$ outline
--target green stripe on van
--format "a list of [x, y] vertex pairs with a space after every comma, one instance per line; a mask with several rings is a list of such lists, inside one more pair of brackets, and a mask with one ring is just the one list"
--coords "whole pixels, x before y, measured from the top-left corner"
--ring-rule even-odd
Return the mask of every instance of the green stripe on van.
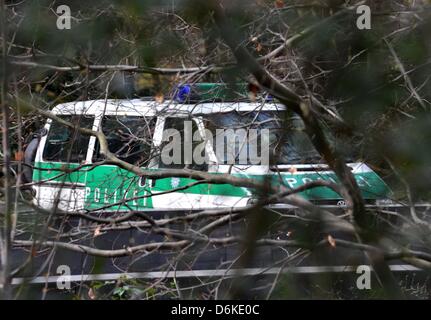
[[[76, 164], [36, 162], [32, 180], [39, 183], [48, 180], [55, 183], [64, 182], [70, 184], [79, 184], [86, 189], [85, 198], [85, 209], [92, 210], [119, 203], [106, 209], [109, 210], [138, 210], [153, 207], [153, 203], [151, 193], [165, 192], [177, 188], [182, 187], [194, 182], [196, 180], [185, 178], [165, 178], [157, 180], [151, 189], [146, 185], [142, 186], [137, 176], [121, 168], [110, 165], [101, 165], [96, 167], [86, 166], [80, 167]], [[253, 195], [253, 190], [226, 184], [211, 185], [207, 184], [199, 184], [177, 192], [183, 193], [237, 197], [249, 197]], [[375, 172], [367, 172], [354, 175], [365, 199], [380, 199], [388, 196], [390, 191], [382, 179]], [[282, 173], [280, 182], [280, 174], [271, 174], [272, 186], [283, 185], [293, 188], [298, 187], [310, 181], [319, 179], [337, 181], [336, 176], [332, 173], [305, 172], [300, 174]], [[310, 200], [332, 200], [342, 198], [337, 194], [327, 187], [319, 187], [301, 193], [301, 195]], [[259, 180], [265, 179], [266, 175], [233, 174], [235, 176]], [[133, 200], [123, 201], [123, 199], [137, 198]], [[71, 171], [63, 174], [62, 170]]]

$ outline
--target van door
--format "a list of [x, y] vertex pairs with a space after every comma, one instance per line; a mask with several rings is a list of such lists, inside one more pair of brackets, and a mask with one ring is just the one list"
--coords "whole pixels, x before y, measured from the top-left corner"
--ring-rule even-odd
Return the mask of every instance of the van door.
[[[85, 209], [91, 211], [120, 211], [141, 210], [152, 208], [152, 200], [150, 196], [150, 181], [143, 179], [131, 172], [112, 164], [108, 163], [100, 153], [100, 143], [96, 140], [92, 159], [93, 165], [87, 176], [85, 198]], [[121, 160], [143, 168], [150, 168], [154, 157], [153, 138], [157, 121], [157, 116], [148, 116], [124, 114], [107, 114], [99, 118], [99, 125], [106, 137], [109, 150]]]
[[[208, 168], [208, 161], [206, 158], [206, 142], [204, 138], [203, 129], [202, 125], [197, 118], [192, 118], [187, 116], [175, 115], [162, 118], [161, 131], [159, 131], [160, 142], [158, 144], [158, 170], [173, 169], [187, 169], [198, 170], [207, 172]], [[198, 183], [194, 179], [178, 177], [170, 177], [155, 180], [152, 187], [153, 195], [152, 199], [154, 208], [167, 209], [196, 209], [207, 208], [208, 184]]]
[[[89, 151], [90, 136], [80, 133], [79, 130], [70, 128], [57, 121], [48, 120], [45, 128], [48, 130], [48, 134], [42, 138], [37, 152], [34, 164], [33, 177], [34, 189], [36, 193], [35, 203], [43, 208], [50, 209], [57, 208], [64, 211], [79, 211], [83, 210], [87, 171], [85, 170], [91, 158]], [[95, 117], [92, 115], [59, 115], [60, 118], [79, 127], [89, 129], [94, 129], [94, 123]]]

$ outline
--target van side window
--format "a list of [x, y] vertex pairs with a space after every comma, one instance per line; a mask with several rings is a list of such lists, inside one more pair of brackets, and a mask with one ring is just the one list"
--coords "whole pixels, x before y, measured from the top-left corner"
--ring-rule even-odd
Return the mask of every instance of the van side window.
[[[109, 116], [102, 117], [102, 130], [106, 136], [109, 150], [122, 160], [135, 165], [143, 166], [147, 166], [152, 157], [151, 153], [153, 136], [157, 118], [155, 117], [127, 116]], [[95, 153], [92, 160], [95, 161], [103, 159], [98, 142], [96, 142]]]
[[[306, 133], [301, 118], [290, 117], [285, 124], [284, 119], [284, 114], [279, 111], [256, 111], [240, 112], [234, 111], [232, 112], [205, 115], [204, 119], [205, 127], [213, 134], [213, 148], [220, 163], [225, 164], [245, 164], [250, 165], [254, 163], [259, 159], [257, 155], [261, 152], [261, 133], [263, 129], [267, 129], [269, 134], [269, 162], [272, 164], [298, 164], [317, 163], [321, 161], [321, 157], [312, 144]], [[232, 155], [227, 152], [227, 147], [232, 139], [234, 144], [233, 148], [234, 154]], [[257, 136], [255, 140], [251, 139], [249, 134], [252, 129], [258, 132]], [[229, 130], [233, 130], [230, 141], [226, 137]], [[219, 145], [218, 140], [222, 141]]]
[[[179, 169], [188, 168], [188, 169], [206, 171], [208, 162], [206, 152], [203, 147], [205, 144], [204, 140], [198, 132], [198, 126], [195, 120], [189, 118], [173, 117], [168, 117], [165, 121], [163, 132], [161, 148], [159, 159], [159, 168]], [[199, 161], [196, 156], [199, 153]], [[193, 139], [197, 137], [200, 139]]]
[[[64, 162], [79, 163], [85, 160], [87, 153], [90, 136], [80, 133], [79, 130], [69, 128], [58, 122], [53, 120], [50, 127], [45, 147], [43, 153], [43, 158], [45, 161]], [[81, 128], [92, 129], [94, 121], [94, 116], [76, 115], [69, 115], [65, 116], [59, 116], [60, 118]]]

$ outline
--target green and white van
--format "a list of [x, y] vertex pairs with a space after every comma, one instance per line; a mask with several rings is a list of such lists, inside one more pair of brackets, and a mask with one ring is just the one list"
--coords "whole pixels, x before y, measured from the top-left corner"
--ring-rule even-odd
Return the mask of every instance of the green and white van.
[[[152, 170], [181, 169], [185, 168], [204, 171], [213, 174], [228, 173], [234, 176], [259, 180], [268, 179], [275, 186], [294, 188], [313, 180], [320, 179], [336, 181], [336, 177], [321, 160], [303, 131], [300, 119], [287, 115], [285, 107], [270, 99], [228, 102], [206, 99], [193, 103], [184, 99], [157, 102], [153, 99], [134, 99], [130, 100], [98, 100], [67, 103], [56, 106], [51, 112], [57, 116], [80, 127], [103, 131], [107, 138], [110, 151], [127, 162]], [[40, 136], [31, 145], [27, 158], [32, 160], [32, 177], [35, 204], [47, 209], [57, 208], [68, 212], [108, 212], [138, 210], [200, 210], [210, 208], [243, 207], [253, 202], [258, 196], [254, 190], [225, 184], [194, 183], [193, 179], [173, 177], [154, 180], [140, 177], [105, 161], [101, 155], [96, 137], [85, 135], [49, 119]], [[240, 159], [236, 156], [227, 161], [226, 150], [216, 150], [216, 144], [208, 142], [208, 133], [216, 135], [217, 129], [239, 129], [257, 129], [255, 139], [258, 143], [260, 132], [267, 128], [269, 133], [269, 164], [256, 164], [247, 153]], [[368, 204], [375, 204], [378, 200], [387, 198], [390, 191], [382, 179], [363, 162], [353, 162], [348, 163]], [[323, 205], [344, 205], [340, 195], [325, 187], [319, 187], [300, 193], [303, 197]], [[180, 161], [169, 164], [162, 160], [163, 150], [170, 138], [165, 136], [169, 129], [178, 129], [181, 147]], [[252, 148], [238, 138], [227, 143], [235, 152], [246, 147], [250, 154]], [[194, 159], [187, 159], [185, 150], [192, 153], [197, 147], [205, 159], [205, 163], [195, 163]], [[194, 137], [191, 141], [185, 139], [185, 121]]]

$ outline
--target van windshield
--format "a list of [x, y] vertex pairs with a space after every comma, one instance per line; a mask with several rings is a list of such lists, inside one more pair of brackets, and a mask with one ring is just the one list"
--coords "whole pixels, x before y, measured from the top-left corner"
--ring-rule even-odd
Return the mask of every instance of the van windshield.
[[[203, 116], [206, 129], [210, 130], [213, 136], [213, 141], [215, 141], [220, 133], [219, 129], [227, 130], [231, 129], [235, 130], [242, 129], [248, 131], [251, 129], [257, 129], [257, 147], [259, 150], [262, 129], [268, 129], [269, 133], [269, 160], [271, 164], [302, 164], [317, 163], [321, 161], [321, 157], [315, 149], [304, 130], [303, 124], [300, 118], [296, 117], [290, 117], [286, 123], [284, 120], [284, 113], [275, 111], [263, 111], [241, 112], [233, 112], [205, 115]], [[244, 145], [244, 141], [238, 141], [241, 139], [235, 139], [235, 150], [239, 154]], [[219, 161], [226, 164], [226, 157], [222, 158], [219, 156], [221, 153], [214, 150]], [[248, 151], [249, 153], [252, 148], [250, 139], [246, 140]], [[248, 164], [254, 164], [251, 159], [248, 153]], [[214, 149], [217, 149], [217, 143], [213, 143]], [[241, 164], [237, 158], [235, 164]]]

